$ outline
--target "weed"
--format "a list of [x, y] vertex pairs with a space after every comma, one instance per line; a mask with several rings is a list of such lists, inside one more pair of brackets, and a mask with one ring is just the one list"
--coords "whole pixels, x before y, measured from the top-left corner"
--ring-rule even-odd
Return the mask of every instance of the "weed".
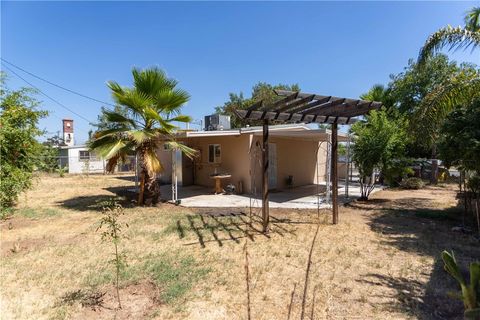
[[204, 277], [211, 270], [208, 268], [198, 267], [194, 258], [190, 256], [180, 256], [176, 255], [172, 256], [163, 254], [165, 255], [152, 256], [148, 257], [146, 263], [142, 266], [143, 270], [154, 282], [160, 288], [160, 299], [166, 303], [171, 303], [186, 294], [186, 293], [193, 285], [195, 283]]

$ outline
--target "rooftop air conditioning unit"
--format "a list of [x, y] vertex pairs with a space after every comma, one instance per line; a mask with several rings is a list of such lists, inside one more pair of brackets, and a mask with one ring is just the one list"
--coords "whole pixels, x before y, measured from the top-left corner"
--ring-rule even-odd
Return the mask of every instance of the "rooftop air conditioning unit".
[[205, 116], [205, 130], [207, 131], [222, 130], [226, 130], [231, 129], [230, 116], [217, 114], [212, 114], [214, 115]]

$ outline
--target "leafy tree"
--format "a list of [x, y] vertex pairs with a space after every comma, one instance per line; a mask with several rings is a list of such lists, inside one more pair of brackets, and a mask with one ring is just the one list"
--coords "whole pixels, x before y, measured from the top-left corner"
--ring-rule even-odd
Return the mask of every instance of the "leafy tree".
[[413, 115], [411, 123], [411, 127], [414, 133], [421, 137], [421, 143], [427, 148], [431, 148], [432, 152], [432, 158], [436, 158], [436, 148], [437, 142], [442, 133], [442, 129], [448, 131], [449, 129], [444, 127], [443, 124], [448, 115], [457, 108], [471, 104], [473, 100], [480, 97], [480, 70], [473, 67], [475, 66], [465, 66], [456, 73], [452, 74], [450, 78], [443, 83], [438, 85], [426, 95]]
[[64, 145], [63, 139], [57, 134], [49, 138], [40, 145], [40, 152], [38, 164], [38, 168], [43, 171], [51, 173], [57, 170], [59, 166], [60, 146]]
[[2, 211], [13, 206], [18, 198], [19, 194], [27, 189], [31, 186], [32, 174], [36, 167], [40, 153], [40, 146], [36, 139], [43, 133], [38, 127], [38, 121], [43, 117], [47, 116], [47, 112], [38, 109], [40, 102], [34, 98], [35, 90], [28, 88], [22, 88], [18, 90], [10, 90], [5, 84], [5, 75], [1, 74], [0, 101], [0, 108], [1, 112], [0, 117], [0, 157], [1, 161], [0, 172], [0, 200]]
[[437, 31], [430, 36], [420, 51], [418, 60], [422, 65], [437, 52], [446, 47], [450, 49], [462, 49], [466, 50], [470, 47], [473, 51], [476, 47], [480, 46], [480, 7], [474, 7], [467, 12], [464, 18], [465, 25], [463, 26], [453, 27], [449, 25]]
[[371, 111], [364, 121], [355, 123], [351, 129], [356, 136], [353, 148], [353, 160], [358, 168], [360, 174], [361, 196], [361, 200], [367, 200], [371, 192], [374, 188], [374, 181], [372, 178], [374, 170], [378, 169], [385, 172], [395, 164], [395, 160], [403, 157], [405, 152], [406, 130], [406, 123], [403, 118], [395, 119], [389, 118], [385, 109], [378, 111]]
[[[107, 112], [111, 111], [107, 108], [103, 106], [102, 105], [100, 114], [97, 117], [97, 121], [96, 123], [92, 123], [93, 127], [95, 127], [96, 131], [101, 131], [109, 129], [114, 129], [120, 127], [121, 125], [115, 122], [113, 122], [109, 121], [107, 116], [105, 112]], [[128, 116], [128, 110], [125, 106], [117, 105], [116, 105], [112, 111], [123, 116], [126, 117]]]
[[392, 99], [391, 93], [391, 89], [381, 84], [376, 84], [371, 87], [367, 93], [361, 95], [360, 98], [364, 100], [382, 102], [382, 104], [386, 109], [390, 109], [394, 104], [393, 97]]
[[190, 117], [180, 114], [181, 107], [190, 99], [186, 91], [176, 88], [178, 84], [176, 80], [168, 78], [162, 70], [155, 68], [141, 70], [134, 68], [132, 72], [134, 83], [133, 88], [123, 87], [113, 81], [108, 82], [114, 101], [127, 110], [126, 115], [118, 112], [103, 110], [102, 115], [111, 124], [111, 128], [97, 131], [89, 143], [90, 148], [108, 160], [106, 168], [109, 173], [113, 171], [119, 160], [124, 159], [132, 150], [138, 156], [141, 177], [138, 204], [150, 204], [158, 202], [160, 198], [160, 189], [155, 176], [162, 171], [163, 167], [158, 158], [156, 152], [163, 140], [172, 148], [182, 150], [188, 156], [194, 156], [195, 150], [175, 141], [174, 134], [177, 127], [173, 122], [191, 122]]
[[[288, 85], [279, 84], [277, 85], [272, 85], [264, 82], [260, 82], [252, 87], [252, 93], [250, 98], [245, 98], [242, 92], [238, 94], [234, 93], [229, 93], [229, 101], [225, 102], [223, 106], [219, 106], [215, 108], [215, 112], [219, 114], [230, 115], [231, 117], [231, 124], [233, 128], [239, 128], [245, 125], [235, 114], [232, 110], [239, 109], [245, 109], [247, 108], [256, 102], [263, 100], [264, 104], [267, 105], [272, 103], [281, 98], [275, 94], [274, 90], [279, 90], [300, 91], [298, 84]], [[251, 124], [256, 125], [261, 123], [252, 122]]]
[[441, 125], [442, 120], [441, 113], [437, 114], [437, 121], [433, 121], [427, 120], [420, 115], [427, 110], [426, 106], [433, 96], [433, 92], [441, 92], [440, 88], [445, 88], [452, 80], [452, 78], [463, 73], [468, 74], [472, 73], [473, 66], [464, 64], [459, 66], [454, 62], [450, 62], [445, 55], [437, 55], [421, 66], [411, 60], [405, 71], [395, 76], [391, 76], [392, 81], [389, 84], [391, 98], [396, 108], [401, 114], [405, 114], [409, 121], [410, 126], [409, 135], [409, 141], [407, 151], [409, 156], [414, 157], [436, 157], [435, 142], [437, 138], [436, 133]]
[[413, 114], [419, 107], [423, 100], [433, 89], [449, 80], [452, 74], [459, 72], [459, 67], [456, 62], [450, 61], [446, 55], [441, 54], [427, 61], [424, 65], [420, 65], [411, 59], [408, 62], [408, 66], [404, 68], [404, 71], [396, 75], [390, 75], [389, 92], [395, 105], [401, 113], [409, 115]]
[[447, 166], [456, 165], [461, 166], [465, 169], [474, 171], [480, 176], [480, 96], [470, 104], [456, 109], [448, 115], [442, 129], [442, 135], [439, 144], [439, 152], [440, 156], [445, 162]]

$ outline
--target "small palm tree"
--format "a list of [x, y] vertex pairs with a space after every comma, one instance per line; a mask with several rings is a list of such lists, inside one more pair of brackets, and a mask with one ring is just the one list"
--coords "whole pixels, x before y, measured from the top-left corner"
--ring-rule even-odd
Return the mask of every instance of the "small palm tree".
[[187, 156], [192, 157], [196, 151], [174, 140], [177, 127], [172, 122], [191, 122], [190, 117], [180, 114], [180, 109], [189, 99], [189, 95], [186, 91], [176, 88], [178, 82], [167, 77], [163, 71], [157, 68], [141, 70], [134, 68], [132, 72], [134, 83], [132, 88], [122, 87], [117, 82], [111, 81], [107, 84], [111, 91], [114, 101], [119, 105], [125, 108], [125, 112], [121, 113], [114, 111], [102, 110], [103, 117], [112, 124], [110, 128], [98, 131], [93, 135], [88, 147], [108, 160], [106, 168], [108, 172], [113, 172], [119, 160], [123, 159], [128, 155], [133, 153], [137, 155], [140, 168], [140, 188], [138, 204], [150, 204], [158, 202], [160, 198], [160, 189], [155, 176], [164, 169], [157, 156], [156, 151], [161, 143], [166, 143], [173, 149], [182, 150]]
[[465, 23], [465, 27], [453, 27], [449, 25], [432, 34], [421, 49], [418, 59], [419, 63], [424, 63], [426, 59], [427, 59], [445, 47], [449, 47], [450, 50], [454, 49], [466, 49], [471, 47], [473, 51], [476, 47], [480, 46], [480, 7], [474, 7], [466, 13], [464, 19]]

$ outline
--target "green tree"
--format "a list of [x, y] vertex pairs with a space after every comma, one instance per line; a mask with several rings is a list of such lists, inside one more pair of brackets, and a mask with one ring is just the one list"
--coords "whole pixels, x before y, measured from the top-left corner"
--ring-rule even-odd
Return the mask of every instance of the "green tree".
[[458, 66], [455, 62], [450, 62], [446, 55], [438, 55], [430, 59], [422, 66], [410, 60], [408, 66], [405, 71], [397, 75], [391, 77], [391, 81], [389, 84], [390, 96], [396, 109], [402, 114], [406, 115], [410, 123], [409, 140], [407, 151], [408, 155], [415, 158], [422, 157], [427, 157], [435, 158], [436, 154], [433, 143], [437, 137], [433, 135], [425, 136], [425, 132], [426, 126], [430, 126], [434, 131], [438, 131], [438, 129], [441, 124], [441, 118], [434, 122], [426, 122], [419, 114], [425, 110], [425, 105], [432, 93], [443, 87], [450, 82], [453, 77], [464, 72], [469, 73], [472, 66], [468, 65], [462, 65]]
[[[238, 94], [234, 93], [229, 93], [229, 101], [225, 102], [223, 106], [219, 106], [215, 108], [215, 112], [219, 114], [229, 115], [231, 118], [231, 122], [232, 128], [239, 128], [245, 125], [243, 121], [237, 117], [233, 110], [238, 109], [245, 109], [247, 108], [256, 102], [263, 100], [265, 106], [266, 105], [270, 104], [281, 98], [275, 94], [274, 90], [279, 90], [300, 91], [298, 84], [288, 85], [281, 84], [273, 85], [264, 82], [260, 82], [252, 87], [251, 98], [245, 98], [242, 92]], [[261, 123], [253, 122], [248, 124], [256, 125]]]
[[42, 118], [47, 116], [47, 112], [38, 109], [40, 102], [34, 98], [36, 91], [30, 88], [22, 88], [18, 90], [10, 90], [5, 83], [5, 74], [1, 75], [0, 99], [1, 103], [0, 110], [0, 158], [1, 162], [0, 171], [0, 199], [2, 214], [9, 208], [13, 206], [17, 200], [20, 193], [31, 187], [32, 177], [33, 172], [36, 168], [41, 149], [36, 139], [44, 132], [38, 128], [38, 121]]
[[480, 97], [480, 69], [477, 69], [473, 66], [465, 65], [457, 72], [452, 74], [449, 79], [433, 88], [423, 99], [413, 115], [411, 123], [411, 127], [414, 133], [421, 137], [421, 141], [424, 146], [432, 149], [432, 157], [434, 158], [436, 154], [436, 144], [442, 132], [443, 124], [448, 115], [457, 108], [464, 106], [470, 105], [476, 98]]
[[429, 60], [424, 65], [420, 65], [410, 58], [408, 64], [404, 71], [396, 75], [390, 75], [389, 92], [394, 104], [401, 113], [409, 115], [413, 114], [419, 107], [425, 97], [435, 88], [449, 80], [452, 75], [459, 72], [460, 68], [454, 61], [450, 61], [446, 55], [440, 54]]
[[364, 121], [358, 122], [353, 125], [351, 129], [356, 136], [353, 147], [353, 161], [359, 169], [361, 190], [361, 200], [367, 200], [374, 187], [373, 172], [377, 169], [385, 172], [395, 164], [395, 160], [403, 157], [405, 152], [406, 138], [406, 122], [403, 118], [395, 119], [389, 118], [385, 109], [377, 111], [371, 111]]
[[465, 169], [474, 171], [480, 176], [480, 96], [470, 104], [466, 106], [457, 108], [447, 116], [447, 118], [443, 125], [441, 138], [439, 144], [439, 153], [442, 160], [444, 160], [447, 166], [456, 165], [461, 166]]
[[108, 86], [112, 92], [113, 99], [119, 105], [127, 109], [126, 115], [113, 111], [103, 110], [102, 114], [108, 122], [112, 124], [112, 128], [96, 131], [89, 143], [90, 148], [108, 160], [106, 170], [112, 172], [120, 159], [124, 159], [132, 150], [138, 156], [140, 170], [140, 189], [138, 203], [147, 205], [158, 202], [160, 198], [160, 189], [155, 176], [162, 171], [163, 167], [158, 158], [156, 152], [163, 140], [172, 148], [181, 150], [189, 156], [194, 156], [195, 150], [175, 141], [174, 136], [177, 127], [173, 122], [191, 122], [190, 117], [180, 114], [181, 108], [189, 99], [188, 93], [181, 89], [175, 88], [178, 84], [176, 80], [168, 78], [162, 70], [155, 68], [141, 70], [134, 68], [132, 72], [134, 83], [133, 88], [123, 87], [113, 81], [108, 82]]
[[[113, 122], [109, 121], [107, 116], [105, 112], [110, 112], [111, 110], [103, 106], [102, 105], [100, 113], [97, 117], [97, 121], [98, 122], [90, 124], [94, 127], [95, 127], [95, 131], [101, 131], [109, 129], [113, 129], [117, 128], [121, 126], [122, 125], [115, 122]], [[113, 107], [113, 112], [114, 112], [123, 116], [126, 117], [128, 116], [128, 109], [124, 106], [119, 105], [115, 105], [114, 109]]]
[[64, 145], [63, 139], [58, 134], [50, 137], [40, 145], [40, 152], [38, 164], [38, 168], [43, 171], [51, 173], [57, 170], [59, 166], [60, 146]]
[[382, 102], [382, 104], [386, 109], [390, 109], [394, 104], [393, 98], [391, 96], [391, 89], [381, 84], [376, 84], [371, 87], [367, 93], [361, 95], [360, 98], [364, 100]]
[[441, 29], [430, 35], [423, 47], [421, 48], [418, 60], [422, 65], [424, 63], [436, 53], [447, 46], [450, 50], [455, 49], [466, 49], [471, 48], [473, 50], [480, 45], [480, 7], [474, 7], [465, 14], [464, 20], [465, 24], [464, 26], [453, 27], [449, 25]]

